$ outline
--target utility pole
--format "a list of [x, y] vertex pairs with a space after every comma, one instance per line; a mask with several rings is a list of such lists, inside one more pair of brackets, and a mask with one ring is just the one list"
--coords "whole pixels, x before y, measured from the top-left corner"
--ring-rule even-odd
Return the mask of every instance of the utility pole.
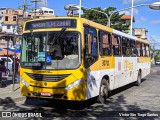
[[13, 66], [13, 77], [12, 75], [13, 88], [12, 90], [14, 91], [14, 88], [16, 75], [17, 74], [16, 71], [15, 67], [17, 67], [16, 64], [16, 29], [14, 27], [13, 32], [13, 39], [14, 53], [14, 57], [12, 65], [13, 64], [12, 68]]
[[28, 10], [30, 9], [27, 7], [31, 5], [27, 4], [27, 2], [28, 1], [24, 0], [22, 5], [19, 5], [19, 9], [23, 9], [23, 23], [26, 18], [26, 14], [25, 14], [27, 9]]
[[48, 6], [47, 1], [48, 0], [43, 0], [44, 7], [47, 7]]
[[150, 40], [152, 47], [153, 52], [152, 59], [152, 64], [156, 63], [155, 62], [154, 58], [155, 52], [155, 40], [151, 38], [153, 37], [151, 36], [150, 35]]
[[152, 61], [153, 65], [155, 62], [155, 56], [156, 54], [155, 55], [156, 48], [155, 48], [158, 43], [157, 42], [155, 39], [160, 39], [160, 37], [158, 36], [150, 36], [150, 41], [152, 45], [153, 53]]
[[36, 14], [37, 10], [36, 12], [37, 8], [37, 3], [39, 2], [43, 2], [40, 0], [32, 0], [30, 1], [34, 3], [34, 18], [36, 18]]
[[133, 30], [132, 32], [133, 28], [133, 10], [134, 4], [134, 0], [132, 0], [132, 4], [131, 15], [131, 23], [130, 28], [131, 26], [130, 31], [130, 35], [132, 35]]
[[25, 13], [27, 9], [27, 6], [29, 6], [26, 1], [27, 0], [24, 0], [23, 9], [23, 20], [26, 19], [26, 14]]

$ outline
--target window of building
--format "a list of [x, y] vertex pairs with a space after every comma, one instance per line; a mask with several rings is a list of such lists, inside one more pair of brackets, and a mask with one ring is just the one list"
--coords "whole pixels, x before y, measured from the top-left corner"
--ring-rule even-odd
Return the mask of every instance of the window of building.
[[31, 15], [28, 15], [29, 18], [31, 18]]
[[48, 13], [48, 11], [44, 11], [44, 13]]
[[100, 39], [99, 37], [100, 41], [100, 51], [101, 51], [100, 55], [104, 56], [109, 55], [111, 55], [112, 52], [111, 47], [111, 35], [108, 33], [104, 31], [100, 31], [99, 33], [100, 37], [99, 35]]
[[16, 16], [13, 16], [13, 21], [16, 21]]
[[112, 35], [112, 47], [113, 55], [121, 55], [121, 37], [116, 35]]
[[5, 21], [8, 21], [8, 16], [5, 16]]
[[53, 14], [53, 11], [50, 11], [48, 12]]
[[10, 29], [10, 25], [7, 25], [7, 29]]

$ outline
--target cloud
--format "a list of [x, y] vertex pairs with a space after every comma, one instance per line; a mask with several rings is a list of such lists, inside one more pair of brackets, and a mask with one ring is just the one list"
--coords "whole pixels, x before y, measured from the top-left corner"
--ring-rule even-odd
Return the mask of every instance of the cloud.
[[154, 20], [150, 22], [152, 23], [150, 24], [160, 24], [160, 20]]
[[140, 19], [135, 20], [136, 24], [137, 23], [143, 22], [148, 20], [144, 17], [142, 16], [141, 15]]
[[[127, 10], [119, 12], [120, 14], [131, 15], [131, 9], [129, 10]], [[134, 7], [134, 15], [138, 15], [139, 12], [137, 8], [136, 10]]]
[[[147, 2], [152, 0], [134, 0], [134, 3]], [[128, 4], [132, 3], [132, 0], [122, 0], [123, 4]]]
[[134, 14], [138, 15], [139, 12], [138, 9], [134, 8]]
[[147, 21], [147, 19], [145, 17], [141, 16], [140, 20], [143, 21]]
[[130, 11], [123, 11], [119, 12], [119, 14], [121, 14], [130, 15]]

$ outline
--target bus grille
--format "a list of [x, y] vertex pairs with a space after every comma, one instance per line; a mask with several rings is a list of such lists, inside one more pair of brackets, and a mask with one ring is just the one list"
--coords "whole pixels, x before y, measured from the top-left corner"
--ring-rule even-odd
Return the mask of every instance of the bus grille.
[[70, 74], [56, 75], [50, 75], [36, 74], [26, 73], [29, 77], [35, 80], [40, 81], [47, 81], [56, 82], [61, 80], [69, 76]]

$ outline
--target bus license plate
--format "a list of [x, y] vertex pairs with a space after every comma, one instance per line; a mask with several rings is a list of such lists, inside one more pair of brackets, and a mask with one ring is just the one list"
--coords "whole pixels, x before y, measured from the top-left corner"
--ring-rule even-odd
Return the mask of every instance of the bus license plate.
[[51, 93], [47, 92], [41, 92], [41, 96], [51, 96]]

